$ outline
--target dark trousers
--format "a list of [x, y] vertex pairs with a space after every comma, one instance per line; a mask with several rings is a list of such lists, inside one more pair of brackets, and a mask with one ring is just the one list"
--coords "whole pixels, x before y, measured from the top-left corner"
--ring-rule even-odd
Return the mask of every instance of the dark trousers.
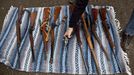
[[125, 29], [124, 30], [124, 31], [127, 35], [134, 36], [134, 8], [130, 19]]
[[85, 10], [86, 5], [87, 7], [88, 1], [89, 0], [76, 0], [75, 6], [70, 19], [69, 23], [69, 27], [75, 27], [73, 28], [77, 27], [77, 24], [76, 24], [80, 18], [82, 14]]

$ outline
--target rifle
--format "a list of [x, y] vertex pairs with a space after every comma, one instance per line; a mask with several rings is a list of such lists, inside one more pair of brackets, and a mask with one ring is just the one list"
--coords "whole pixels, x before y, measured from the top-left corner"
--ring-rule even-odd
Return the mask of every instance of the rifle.
[[[18, 18], [16, 22], [16, 28], [17, 40], [17, 46], [18, 52], [17, 50], [18, 54], [18, 63], [20, 64], [19, 57], [20, 59], [20, 54], [19, 49], [21, 41], [21, 30], [20, 26], [22, 18], [23, 12], [24, 14], [23, 7], [21, 4], [18, 10]], [[19, 66], [20, 66], [21, 65], [19, 65]]]
[[48, 35], [48, 34], [46, 30], [47, 26], [48, 26], [49, 16], [50, 12], [50, 8], [44, 8], [44, 12], [43, 17], [44, 15], [43, 19], [43, 23], [41, 25], [40, 29], [42, 34], [44, 46], [43, 51], [44, 49], [45, 56], [45, 60], [47, 58], [48, 46], [47, 47], [48, 43], [48, 39], [47, 41]]
[[113, 44], [112, 38], [109, 31], [109, 28], [106, 22], [106, 8], [102, 8], [101, 7], [100, 12], [102, 23], [103, 27], [102, 25], [104, 31], [106, 35], [106, 39], [107, 38], [110, 45], [113, 50], [115, 47], [114, 42]]
[[[74, 30], [76, 33], [77, 41], [80, 48], [80, 50], [82, 58], [83, 64], [84, 62], [85, 69], [88, 75], [88, 67], [86, 62], [84, 58], [82, 47], [82, 42], [80, 38], [80, 34], [79, 27], [78, 27]], [[69, 8], [70, 12], [71, 13], [72, 13], [75, 7], [75, 4], [71, 3], [70, 4]], [[65, 38], [67, 38], [66, 36]]]
[[91, 41], [91, 37], [88, 31], [86, 22], [84, 18], [84, 12], [81, 17], [84, 24], [83, 23], [85, 33], [84, 33], [89, 47], [91, 51], [91, 55], [92, 55], [95, 62], [97, 73], [99, 75], [101, 74], [99, 65], [96, 55], [94, 51], [93, 45]]
[[56, 22], [60, 13], [61, 7], [59, 6], [60, 7], [55, 7], [54, 14], [54, 21], [53, 19], [54, 23], [53, 21], [50, 32], [51, 34], [51, 52], [50, 63], [52, 64], [53, 63], [53, 59], [54, 49], [54, 29], [56, 25], [57, 27]]
[[114, 51], [115, 46], [112, 40], [112, 38], [110, 34], [109, 29], [106, 22], [106, 8], [101, 8], [100, 11], [100, 13], [102, 21], [102, 26], [107, 39], [109, 43], [111, 48], [112, 48], [112, 52], [115, 59], [117, 63], [119, 71], [121, 72], [121, 68], [119, 63], [118, 62], [117, 57], [116, 59], [116, 55]]
[[[98, 9], [93, 8], [92, 11], [93, 18], [93, 22], [92, 26], [91, 31], [98, 43], [102, 49], [104, 53], [105, 54], [108, 61], [110, 61], [110, 57], [108, 56], [108, 52], [107, 51], [103, 46], [101, 41], [98, 36], [96, 32], [96, 27], [97, 27], [96, 23], [98, 15]], [[88, 23], [89, 25], [89, 22]]]
[[34, 49], [34, 40], [32, 35], [33, 33], [35, 22], [37, 14], [37, 12], [33, 11], [35, 12], [31, 12], [30, 18], [30, 22], [29, 35], [31, 47], [31, 49], [33, 61], [35, 60]]
[[85, 69], [87, 73], [87, 75], [88, 75], [88, 70], [89, 70], [86, 62], [84, 58], [82, 47], [82, 43], [80, 35], [80, 30], [79, 26], [78, 26], [75, 31], [76, 33], [77, 41], [80, 48], [80, 52], [82, 57], [83, 64], [84, 62]]

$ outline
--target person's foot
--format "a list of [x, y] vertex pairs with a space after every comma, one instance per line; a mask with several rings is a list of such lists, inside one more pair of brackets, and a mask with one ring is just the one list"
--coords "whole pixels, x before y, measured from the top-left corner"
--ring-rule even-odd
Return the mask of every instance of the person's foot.
[[129, 46], [130, 43], [133, 38], [133, 36], [131, 36], [126, 33], [124, 32], [126, 31], [122, 31], [121, 36], [121, 46], [126, 53], [126, 50], [129, 50], [125, 47]]
[[64, 35], [64, 37], [71, 38], [71, 35], [73, 31], [73, 28], [68, 28]]

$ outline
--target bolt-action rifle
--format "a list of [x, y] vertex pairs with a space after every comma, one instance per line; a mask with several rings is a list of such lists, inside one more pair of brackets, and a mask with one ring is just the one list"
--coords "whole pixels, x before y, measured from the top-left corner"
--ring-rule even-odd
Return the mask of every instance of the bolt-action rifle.
[[107, 13], [106, 8], [101, 8], [100, 11], [101, 18], [102, 22], [102, 26], [107, 39], [112, 50], [113, 55], [117, 63], [119, 71], [121, 72], [121, 68], [119, 63], [118, 62], [114, 49], [115, 49], [115, 46], [109, 31], [109, 28], [106, 21], [106, 15]]
[[112, 38], [109, 31], [109, 28], [106, 21], [106, 8], [101, 8], [100, 11], [101, 18], [102, 22], [102, 26], [105, 33], [106, 37], [107, 38], [109, 43], [112, 49], [113, 48], [114, 49], [115, 48], [114, 41], [113, 43]]
[[29, 35], [31, 48], [32, 55], [33, 61], [35, 60], [34, 49], [34, 40], [32, 34], [33, 36], [33, 32], [35, 25], [35, 19], [36, 21], [37, 12], [33, 11], [35, 12], [31, 12], [30, 18], [30, 22]]
[[53, 23], [52, 23], [50, 32], [51, 34], [51, 52], [50, 63], [52, 64], [53, 63], [53, 59], [54, 49], [54, 29], [56, 25], [57, 27], [56, 22], [58, 18], [60, 13], [61, 7], [59, 6], [60, 7], [55, 7], [54, 14], [54, 18]]
[[17, 46], [18, 52], [17, 50], [18, 54], [18, 64], [20, 64], [19, 57], [20, 59], [20, 54], [19, 49], [21, 41], [21, 30], [20, 26], [22, 18], [23, 12], [24, 14], [23, 7], [21, 4], [18, 10], [18, 18], [16, 22], [16, 28], [17, 40]]
[[81, 17], [83, 22], [83, 27], [84, 25], [83, 29], [84, 27], [84, 33], [89, 47], [91, 52], [91, 56], [92, 55], [95, 62], [97, 73], [99, 75], [101, 74], [99, 65], [96, 54], [95, 53], [94, 48], [92, 42], [91, 37], [88, 31], [87, 25], [84, 17], [84, 12]]
[[[97, 12], [99, 12], [98, 9], [94, 8], [92, 8], [92, 11], [93, 21], [91, 30], [93, 35], [94, 35], [94, 37], [97, 41], [100, 46], [104, 52], [104, 54], [105, 54], [108, 61], [110, 60], [110, 56], [109, 58], [108, 53], [107, 51], [103, 46], [101, 41], [98, 36], [96, 32], [96, 30], [97, 24], [96, 26], [97, 18], [99, 13]], [[88, 23], [89, 23], [89, 22], [88, 21]]]
[[83, 51], [82, 46], [83, 48], [81, 39], [80, 34], [80, 30], [79, 26], [78, 26], [75, 31], [77, 39], [78, 44], [80, 48], [80, 53], [81, 53], [83, 64], [84, 62], [85, 69], [88, 75], [88, 71], [89, 71], [87, 63], [85, 59], [84, 60], [84, 56], [83, 53], [84, 55]]
[[[74, 31], [76, 34], [78, 45], [79, 45], [82, 58], [83, 64], [84, 62], [85, 69], [88, 75], [88, 66], [84, 58], [82, 47], [82, 42], [80, 36], [80, 32], [79, 28], [80, 30], [79, 25]], [[70, 4], [69, 8], [70, 12], [70, 15], [72, 13], [75, 8], [75, 4], [71, 3]], [[67, 38], [66, 36], [65, 38]]]

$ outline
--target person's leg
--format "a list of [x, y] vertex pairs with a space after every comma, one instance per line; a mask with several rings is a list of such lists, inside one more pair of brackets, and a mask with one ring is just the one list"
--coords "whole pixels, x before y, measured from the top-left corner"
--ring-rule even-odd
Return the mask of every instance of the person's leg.
[[134, 36], [134, 8], [130, 19], [125, 29], [125, 32], [127, 35]]
[[131, 41], [131, 40], [134, 36], [134, 8], [130, 19], [126, 27], [126, 29], [125, 27], [123, 31], [122, 32], [121, 39], [122, 37], [121, 41], [121, 45], [125, 52], [126, 48], [126, 44], [128, 46]]

